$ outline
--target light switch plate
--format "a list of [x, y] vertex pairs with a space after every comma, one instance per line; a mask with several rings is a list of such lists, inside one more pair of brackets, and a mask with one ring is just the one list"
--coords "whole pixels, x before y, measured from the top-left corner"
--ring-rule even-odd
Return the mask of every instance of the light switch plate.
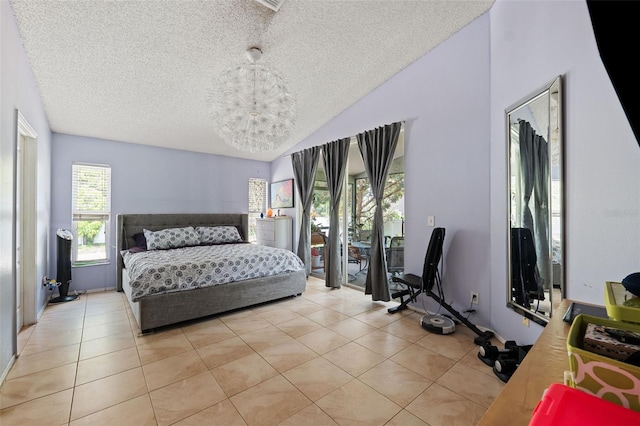
[[432, 227], [435, 226], [435, 217], [433, 216], [428, 216], [427, 221], [427, 225]]

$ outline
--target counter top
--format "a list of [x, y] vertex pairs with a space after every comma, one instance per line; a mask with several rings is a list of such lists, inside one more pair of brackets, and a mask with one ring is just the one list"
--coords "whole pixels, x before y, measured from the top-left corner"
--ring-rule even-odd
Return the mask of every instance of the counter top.
[[563, 383], [564, 377], [564, 372], [569, 370], [569, 364], [566, 339], [571, 326], [561, 320], [572, 301], [564, 299], [561, 303], [540, 336], [492, 404], [478, 423], [479, 426], [516, 426], [520, 425], [527, 426], [531, 419], [533, 411], [542, 397], [544, 391], [552, 382]]

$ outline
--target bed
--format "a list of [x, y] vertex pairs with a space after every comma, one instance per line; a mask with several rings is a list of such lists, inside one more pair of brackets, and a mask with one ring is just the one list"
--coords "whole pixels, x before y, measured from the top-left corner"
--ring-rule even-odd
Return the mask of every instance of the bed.
[[[295, 267], [289, 267], [290, 271], [268, 276], [260, 276], [256, 273], [245, 274], [241, 279], [230, 278], [231, 282], [221, 282], [220, 275], [216, 272], [202, 274], [199, 283], [175, 284], [164, 286], [159, 284], [149, 293], [141, 290], [144, 286], [153, 287], [149, 280], [142, 284], [139, 275], [131, 277], [125, 263], [134, 272], [137, 267], [132, 262], [140, 246], [139, 235], [156, 236], [170, 229], [186, 228], [219, 229], [227, 227], [236, 227], [239, 235], [246, 242], [248, 238], [248, 214], [118, 214], [117, 219], [117, 290], [124, 292], [142, 333], [147, 333], [161, 327], [251, 306], [284, 298], [298, 296], [306, 290], [306, 273], [301, 261], [294, 255], [300, 265]], [[245, 243], [234, 244], [218, 244], [222, 247], [212, 247], [211, 250], [226, 250], [226, 254], [242, 249], [265, 250], [282, 250]], [[176, 248], [169, 250], [153, 250], [159, 256], [178, 256], [187, 249]], [[206, 247], [192, 247], [202, 255], [202, 250], [210, 250]], [[166, 276], [156, 273], [157, 279], [166, 280]], [[274, 256], [283, 257], [283, 252], [274, 252]], [[146, 261], [150, 262], [150, 252], [140, 254], [149, 257]], [[212, 279], [217, 282], [202, 284]], [[208, 246], [217, 244], [199, 244]], [[287, 260], [290, 266], [293, 261]]]

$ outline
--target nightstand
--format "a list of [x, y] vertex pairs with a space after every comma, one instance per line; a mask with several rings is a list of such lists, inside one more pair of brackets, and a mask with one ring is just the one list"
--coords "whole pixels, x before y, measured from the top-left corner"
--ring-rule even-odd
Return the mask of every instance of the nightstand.
[[292, 218], [288, 216], [278, 216], [270, 218], [264, 218], [256, 219], [256, 235], [257, 243], [262, 245], [286, 249], [292, 251]]

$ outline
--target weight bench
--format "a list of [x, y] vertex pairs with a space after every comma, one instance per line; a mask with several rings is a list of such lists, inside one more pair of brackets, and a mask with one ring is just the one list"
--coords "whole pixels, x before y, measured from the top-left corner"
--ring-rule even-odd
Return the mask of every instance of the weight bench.
[[[432, 298], [464, 324], [478, 335], [474, 340], [475, 344], [480, 345], [490, 340], [494, 332], [481, 330], [462, 315], [451, 306], [444, 301], [444, 295], [442, 290], [441, 281], [438, 265], [442, 257], [443, 244], [445, 235], [445, 228], [434, 228], [429, 243], [425, 257], [422, 276], [421, 277], [414, 274], [405, 274], [392, 277], [392, 282], [399, 283], [408, 288], [392, 294], [392, 298], [400, 298], [401, 303], [397, 306], [387, 309], [389, 313], [394, 313], [406, 309], [408, 304], [412, 302], [416, 302], [418, 295], [423, 293]], [[439, 294], [433, 292], [434, 286], [437, 287]], [[406, 300], [403, 297], [408, 296]]]

